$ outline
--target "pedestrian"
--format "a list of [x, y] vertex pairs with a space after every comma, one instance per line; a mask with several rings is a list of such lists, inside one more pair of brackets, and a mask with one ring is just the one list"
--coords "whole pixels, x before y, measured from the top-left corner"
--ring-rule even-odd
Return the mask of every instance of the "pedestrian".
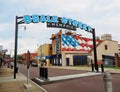
[[11, 63], [11, 69], [13, 69], [13, 62], [9, 62]]
[[8, 68], [9, 68], [13, 69], [13, 62], [9, 61], [11, 62], [8, 62]]
[[7, 66], [9, 69], [10, 65], [10, 62], [8, 62]]
[[2, 57], [1, 59], [0, 57], [0, 68], [1, 68], [3, 61]]
[[5, 66], [6, 63], [6, 62], [7, 61], [3, 60]]

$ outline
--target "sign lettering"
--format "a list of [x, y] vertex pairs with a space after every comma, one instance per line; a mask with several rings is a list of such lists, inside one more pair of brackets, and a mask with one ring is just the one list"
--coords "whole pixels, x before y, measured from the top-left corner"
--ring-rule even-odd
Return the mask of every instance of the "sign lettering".
[[83, 23], [76, 20], [74, 20], [70, 18], [62, 17], [52, 16], [46, 15], [48, 16], [42, 15], [34, 15], [30, 16], [28, 15], [24, 15], [23, 18], [24, 23], [28, 24], [31, 23], [40, 23], [38, 22], [45, 23], [46, 22], [47, 23], [47, 27], [51, 27], [62, 28], [74, 30], [76, 30], [76, 28], [79, 28], [84, 30], [90, 32], [92, 28], [90, 28], [92, 27], [88, 25]]

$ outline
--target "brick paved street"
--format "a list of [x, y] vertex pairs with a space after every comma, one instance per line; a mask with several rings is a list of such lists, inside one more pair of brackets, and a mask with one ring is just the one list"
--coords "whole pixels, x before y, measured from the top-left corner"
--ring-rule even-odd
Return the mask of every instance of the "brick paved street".
[[[87, 77], [81, 78], [70, 80], [60, 82], [54, 83], [43, 85], [41, 86], [43, 87], [47, 90], [49, 91], [47, 92], [105, 92], [104, 89], [104, 87], [103, 76], [90, 76], [92, 77]], [[119, 88], [120, 83], [120, 79], [118, 78], [120, 78], [120, 74], [112, 74], [113, 80], [113, 92], [120, 92], [120, 86]]]
[[[101, 75], [97, 76], [95, 76], [87, 77], [80, 78], [69, 80], [67, 80], [59, 82], [52, 83], [44, 85], [39, 84], [41, 85], [39, 86], [41, 86], [47, 90], [49, 92], [105, 92], [104, 89], [104, 85], [103, 76]], [[84, 73], [88, 71], [69, 69], [53, 68], [48, 68], [49, 76], [49, 77], [54, 76], [68, 75], [73, 74]], [[113, 75], [112, 73], [113, 83], [113, 92], [120, 92], [120, 86], [119, 88], [120, 82], [120, 74], [118, 73], [116, 74], [115, 72]], [[39, 78], [39, 68], [37, 67], [31, 67], [31, 73], [33, 79], [33, 76], [38, 76]], [[24, 67], [24, 68], [20, 65], [25, 72], [26, 67]], [[35, 73], [32, 74], [32, 72], [33, 72]], [[36, 74], [38, 75], [35, 75]]]

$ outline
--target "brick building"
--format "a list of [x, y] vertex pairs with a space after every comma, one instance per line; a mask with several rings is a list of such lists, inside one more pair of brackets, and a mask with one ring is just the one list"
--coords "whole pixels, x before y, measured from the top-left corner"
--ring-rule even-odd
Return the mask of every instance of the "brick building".
[[[75, 65], [85, 65], [90, 64], [90, 63], [91, 58], [94, 62], [93, 44], [93, 40], [90, 38], [82, 37], [82, 36], [78, 34], [74, 34], [70, 32], [68, 32], [64, 34], [63, 35], [61, 29], [58, 33], [54, 34], [53, 33], [51, 38], [52, 42], [52, 65], [60, 65], [64, 66]], [[118, 43], [117, 41], [113, 41], [111, 37], [108, 36], [110, 36], [112, 35], [104, 35], [106, 36], [107, 36], [107, 37], [106, 37], [102, 36], [102, 39], [96, 39], [97, 51], [97, 59], [98, 61], [102, 61], [105, 65], [114, 65], [118, 66], [120, 61], [116, 59], [115, 58], [115, 53], [119, 54], [117, 53], [119, 53], [118, 49], [119, 51]], [[119, 63], [114, 63], [117, 62]], [[119, 56], [118, 57], [119, 59]]]
[[[22, 56], [22, 61], [25, 65], [27, 62], [27, 53], [23, 53]], [[38, 56], [37, 55], [37, 53], [30, 53], [30, 61], [33, 61], [34, 57]]]

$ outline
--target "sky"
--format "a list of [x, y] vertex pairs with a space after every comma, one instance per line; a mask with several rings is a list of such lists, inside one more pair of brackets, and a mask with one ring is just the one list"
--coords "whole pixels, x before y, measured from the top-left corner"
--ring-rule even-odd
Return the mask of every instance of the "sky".
[[[48, 15], [53, 16], [55, 15], [59, 17], [64, 17], [69, 18], [80, 21], [89, 25], [93, 28], [95, 28], [96, 36], [102, 37], [101, 36], [101, 35], [106, 34], [111, 34], [113, 40], [118, 41], [119, 44], [120, 42], [120, 36], [119, 32], [120, 26], [120, 0], [0, 0], [0, 45], [2, 45], [4, 49], [8, 49], [8, 54], [14, 54], [15, 31], [15, 17], [18, 16], [31, 15], [35, 14], [40, 15]], [[35, 52], [37, 49], [39, 45], [47, 43], [51, 43], [51, 42], [50, 38], [52, 34], [54, 34], [60, 30], [64, 31], [63, 32], [63, 34], [66, 30], [67, 29], [53, 28], [48, 28], [46, 27], [46, 23], [38, 23], [34, 24], [33, 23], [29, 24], [23, 24], [18, 26], [18, 54], [26, 53], [29, 49], [30, 52]], [[92, 38], [92, 34], [78, 28], [75, 32], [82, 35], [82, 36]], [[24, 30], [25, 25], [26, 26], [26, 30]]]

